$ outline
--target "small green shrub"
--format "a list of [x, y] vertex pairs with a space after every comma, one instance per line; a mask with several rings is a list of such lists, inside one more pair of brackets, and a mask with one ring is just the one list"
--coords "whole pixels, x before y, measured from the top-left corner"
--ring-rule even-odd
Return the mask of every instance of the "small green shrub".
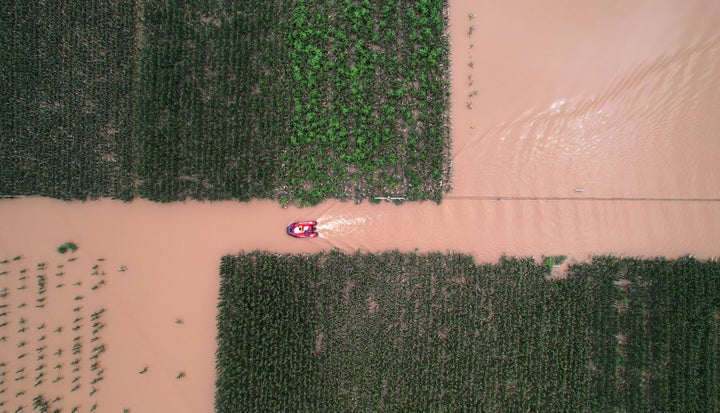
[[557, 265], [559, 265], [563, 263], [567, 258], [567, 256], [563, 255], [557, 255], [553, 256], [542, 256], [541, 258], [543, 263], [546, 267], [550, 269]]
[[57, 250], [60, 254], [64, 254], [69, 250], [75, 253], [78, 249], [78, 247], [75, 243], [71, 242], [66, 242], [57, 248]]

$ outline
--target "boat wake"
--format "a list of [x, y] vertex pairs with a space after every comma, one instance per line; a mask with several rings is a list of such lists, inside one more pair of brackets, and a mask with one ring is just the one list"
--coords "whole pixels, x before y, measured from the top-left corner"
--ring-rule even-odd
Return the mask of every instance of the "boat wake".
[[327, 238], [328, 235], [351, 232], [355, 229], [360, 227], [367, 221], [367, 217], [347, 217], [341, 214], [341, 216], [325, 218], [327, 217], [318, 218], [317, 230], [321, 238]]

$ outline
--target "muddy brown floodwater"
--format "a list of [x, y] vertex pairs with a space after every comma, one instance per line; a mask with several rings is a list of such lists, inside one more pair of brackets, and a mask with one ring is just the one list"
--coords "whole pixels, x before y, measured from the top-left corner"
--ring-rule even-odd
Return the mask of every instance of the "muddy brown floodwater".
[[[108, 348], [101, 358], [105, 376], [98, 393], [67, 395], [67, 407], [78, 401], [86, 408], [98, 402], [99, 411], [172, 412], [211, 412], [214, 392], [215, 323], [219, 259], [225, 254], [257, 249], [297, 253], [331, 249], [377, 251], [389, 249], [466, 252], [481, 261], [496, 261], [503, 253], [514, 255], [564, 254], [581, 261], [594, 254], [673, 256], [691, 253], [703, 259], [720, 255], [720, 84], [720, 1], [567, 2], [563, 1], [451, 1], [453, 190], [441, 204], [413, 203], [397, 206], [330, 202], [308, 209], [282, 209], [272, 201], [158, 204], [140, 200], [127, 204], [108, 200], [68, 203], [47, 199], [17, 199], [0, 201], [0, 259], [23, 253], [22, 263], [30, 268], [42, 261], [57, 265], [67, 258], [54, 249], [69, 239], [80, 245], [74, 277], [92, 279], [89, 269], [94, 259], [105, 258], [107, 285], [87, 294], [88, 310], [105, 307], [103, 341]], [[300, 241], [286, 236], [283, 229], [289, 221], [317, 218], [322, 237]], [[3, 335], [18, 334], [18, 286], [6, 280], [11, 310]], [[15, 357], [18, 336], [0, 343], [2, 358]], [[21, 382], [9, 381], [9, 390], [0, 396], [12, 407]], [[60, 288], [47, 288], [48, 303], [61, 301]], [[48, 347], [64, 345], [57, 339], [49, 336]], [[17, 274], [21, 264], [9, 264]], [[48, 323], [61, 323], [48, 315]]]

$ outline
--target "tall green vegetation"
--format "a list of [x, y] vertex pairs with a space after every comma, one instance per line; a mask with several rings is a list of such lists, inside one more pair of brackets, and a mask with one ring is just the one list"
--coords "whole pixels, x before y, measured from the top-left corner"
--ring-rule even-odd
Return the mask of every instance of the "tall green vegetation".
[[567, 279], [549, 280], [550, 268], [529, 259], [503, 259], [497, 264], [476, 265], [470, 257], [461, 255], [383, 253], [346, 255], [335, 251], [313, 255], [280, 255], [258, 252], [222, 258], [218, 332], [216, 411], [225, 412], [260, 410], [358, 411], [646, 411], [670, 409], [676, 411], [714, 411], [718, 405], [718, 323], [720, 307], [720, 265], [688, 258], [674, 261], [661, 259], [648, 260], [602, 257], [570, 268]]
[[299, 0], [294, 3], [289, 40], [293, 84], [292, 125], [289, 150], [282, 153], [283, 181], [289, 185], [281, 191], [281, 198], [314, 203], [327, 196], [364, 199], [377, 195], [400, 195], [412, 199], [440, 199], [448, 187], [448, 151], [449, 137], [447, 113], [449, 103], [448, 64], [448, 43], [444, 33], [447, 25], [444, 0], [390, 1], [349, 0], [325, 2]]
[[334, 1], [275, 0], [258, 2], [123, 0], [89, 6], [79, 1], [26, 3], [14, 0], [0, 10], [5, 35], [0, 44], [6, 58], [0, 65], [0, 96], [8, 103], [2, 108], [0, 193], [7, 195], [39, 194], [68, 199], [107, 196], [128, 199], [138, 196], [157, 201], [274, 198], [285, 204], [315, 204], [326, 198], [363, 200], [377, 195], [439, 200], [449, 188], [448, 55], [446, 0]]
[[319, 2], [277, 0], [263, 3], [239, 2], [230, 7], [210, 1], [191, 4], [150, 2], [144, 5], [144, 34], [137, 103], [138, 174], [140, 196], [161, 201], [195, 198], [223, 199], [278, 198], [282, 203], [315, 204], [328, 197], [360, 200], [376, 195], [399, 194], [412, 199], [439, 199], [448, 188], [448, 57], [443, 0], [400, 2], [355, 1]]
[[6, 0], [0, 10], [0, 86], [0, 195], [41, 195], [65, 199], [81, 199], [103, 197], [114, 197], [129, 200], [132, 196], [132, 109], [133, 59], [135, 35], [135, 18], [134, 1], [96, 2], [53, 0], [44, 1]]
[[591, 281], [593, 317], [591, 328], [591, 340], [594, 355], [592, 359], [591, 384], [595, 396], [592, 400], [592, 410], [657, 411], [717, 411], [720, 401], [720, 362], [718, 358], [720, 325], [720, 265], [715, 262], [703, 263], [689, 257], [676, 260], [657, 259], [648, 260], [605, 257], [596, 259], [593, 263], [576, 266], [573, 271], [577, 277], [586, 277]]
[[137, 174], [140, 181], [139, 195], [157, 201], [181, 200], [186, 198], [229, 199], [272, 198], [277, 184], [279, 157], [290, 132], [289, 118], [292, 96], [288, 72], [289, 61], [285, 39], [289, 29], [285, 22], [292, 13], [291, 1], [276, 0], [267, 2], [172, 1], [168, 2], [149, 1], [144, 4], [143, 43], [138, 74], [137, 115]]

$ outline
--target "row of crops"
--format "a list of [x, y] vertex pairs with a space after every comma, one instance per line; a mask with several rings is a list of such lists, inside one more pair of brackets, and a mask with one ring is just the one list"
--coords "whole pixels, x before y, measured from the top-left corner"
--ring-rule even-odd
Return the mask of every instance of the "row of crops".
[[111, 2], [52, 1], [31, 3], [13, 0], [0, 7], [0, 24], [7, 35], [0, 39], [0, 95], [6, 103], [0, 110], [0, 195], [46, 195], [70, 200], [110, 196], [127, 200], [137, 196], [154, 200], [275, 198], [282, 203], [315, 204], [326, 198], [359, 199], [391, 195], [438, 201], [449, 188], [449, 93], [446, 0], [336, 1], [275, 0], [263, 2], [122, 0]]
[[381, 253], [349, 255], [334, 251], [312, 255], [279, 255], [262, 252], [225, 256], [222, 261], [218, 329], [216, 412], [304, 410], [315, 411], [716, 411], [719, 406], [718, 326], [720, 319], [720, 264], [700, 261], [688, 258], [678, 260], [597, 258], [591, 262], [570, 267], [567, 279], [549, 280], [549, 268], [530, 259], [503, 259], [497, 264], [476, 265], [467, 255]]

